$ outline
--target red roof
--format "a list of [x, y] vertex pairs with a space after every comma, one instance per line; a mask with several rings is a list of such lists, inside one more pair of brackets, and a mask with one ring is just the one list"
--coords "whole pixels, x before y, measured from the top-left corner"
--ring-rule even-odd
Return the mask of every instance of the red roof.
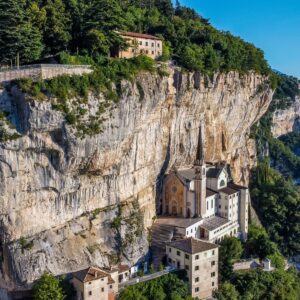
[[162, 40], [161, 38], [151, 35], [147, 34], [143, 34], [134, 32], [119, 32], [120, 35], [125, 36], [139, 38], [149, 39], [156, 40]]

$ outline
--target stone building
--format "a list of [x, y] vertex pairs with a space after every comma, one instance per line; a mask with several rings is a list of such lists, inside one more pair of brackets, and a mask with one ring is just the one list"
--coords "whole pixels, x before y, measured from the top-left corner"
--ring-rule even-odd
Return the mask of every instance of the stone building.
[[118, 269], [100, 269], [96, 267], [89, 267], [89, 268], [76, 272], [73, 275], [72, 283], [76, 291], [76, 300], [112, 300], [116, 299], [116, 295], [118, 294], [119, 278], [121, 274], [123, 279], [123, 272], [120, 273]]
[[248, 229], [248, 216], [249, 194], [248, 188], [237, 185], [230, 181], [230, 177], [225, 166], [220, 164], [216, 165], [204, 162], [204, 158], [202, 129], [200, 127], [199, 134], [199, 144], [196, 159], [192, 167], [173, 170], [165, 176], [162, 201], [162, 214], [179, 218], [192, 218], [197, 217], [202, 219], [200, 226], [200, 234], [199, 238], [207, 240], [211, 242], [218, 242], [226, 235], [240, 237], [246, 240]]
[[197, 297], [200, 299], [211, 297], [213, 290], [218, 289], [218, 246], [214, 244], [206, 242], [193, 238], [189, 238], [171, 242], [166, 245], [166, 255], [168, 264], [173, 267], [179, 269], [186, 269], [189, 282], [189, 287], [192, 297]]
[[120, 58], [125, 58], [127, 59], [135, 57], [139, 55], [145, 55], [153, 59], [157, 59], [162, 55], [162, 51], [163, 43], [161, 38], [151, 35], [132, 32], [118, 32], [123, 39], [125, 39], [129, 46], [126, 50], [117, 50], [116, 56]]

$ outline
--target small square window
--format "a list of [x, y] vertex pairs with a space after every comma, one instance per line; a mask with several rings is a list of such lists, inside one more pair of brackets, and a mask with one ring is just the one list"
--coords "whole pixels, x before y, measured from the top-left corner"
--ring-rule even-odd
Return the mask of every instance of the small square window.
[[181, 255], [180, 251], [177, 251], [177, 256], [180, 256]]
[[114, 288], [112, 287], [114, 286], [110, 285], [110, 289]]
[[215, 250], [212, 250], [212, 255], [215, 255]]
[[140, 41], [139, 44], [142, 45], [142, 41]]
[[215, 272], [212, 272], [211, 275], [211, 277], [215, 277]]
[[146, 42], [145, 45], [148, 46], [148, 42]]
[[195, 280], [195, 282], [199, 282], [199, 277], [196, 277]]
[[195, 266], [195, 271], [198, 271], [199, 270], [199, 266]]
[[195, 292], [199, 292], [199, 287], [196, 287], [195, 290]]
[[104, 292], [104, 288], [101, 288], [101, 291]]
[[154, 55], [154, 51], [152, 51], [152, 55]]
[[189, 259], [189, 255], [187, 254], [185, 254], [185, 258], [188, 259]]
[[197, 261], [199, 259], [199, 255], [196, 255], [195, 258]]
[[89, 286], [91, 283], [93, 282], [89, 282]]
[[215, 266], [215, 261], [212, 261], [211, 264], [211, 266]]
[[214, 287], [215, 286], [215, 282], [212, 282], [212, 286]]
[[187, 265], [185, 265], [185, 269], [188, 270], [189, 270], [189, 266]]

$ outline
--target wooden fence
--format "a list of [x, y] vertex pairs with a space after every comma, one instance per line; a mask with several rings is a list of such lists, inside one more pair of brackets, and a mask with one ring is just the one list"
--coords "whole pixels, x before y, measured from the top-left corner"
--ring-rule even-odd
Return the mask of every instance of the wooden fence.
[[34, 80], [44, 79], [48, 79], [56, 77], [62, 75], [79, 75], [88, 74], [93, 72], [92, 67], [88, 65], [71, 65], [49, 64], [39, 64], [37, 65], [26, 65], [14, 68], [0, 69], [0, 82], [5, 82], [18, 79], [25, 78], [30, 78]]

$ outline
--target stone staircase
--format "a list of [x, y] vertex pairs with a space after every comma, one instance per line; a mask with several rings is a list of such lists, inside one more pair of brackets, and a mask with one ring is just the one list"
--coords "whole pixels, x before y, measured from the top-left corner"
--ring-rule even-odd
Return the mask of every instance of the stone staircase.
[[161, 224], [157, 222], [152, 225], [151, 230], [152, 239], [150, 248], [152, 256], [154, 268], [158, 271], [160, 263], [162, 262], [166, 252], [166, 243], [169, 242], [174, 239], [179, 238], [181, 237], [177, 236], [175, 227], [173, 225]]

